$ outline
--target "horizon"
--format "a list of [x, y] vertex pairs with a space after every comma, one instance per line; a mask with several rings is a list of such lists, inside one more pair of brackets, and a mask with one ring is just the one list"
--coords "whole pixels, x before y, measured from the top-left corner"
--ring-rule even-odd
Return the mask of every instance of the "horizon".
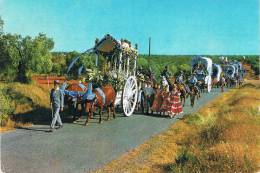
[[259, 0], [232, 0], [226, 1], [222, 0], [213, 2], [210, 0], [204, 0], [196, 1], [192, 0], [174, 1], [174, 2], [165, 0], [160, 2], [154, 1], [150, 4], [148, 0], [125, 2], [123, 4], [121, 0], [93, 1], [89, 0], [85, 1], [79, 0], [80, 1], [58, 0], [54, 1], [48, 0], [43, 1], [41, 0], [0, 0], [0, 15], [4, 21], [4, 31], [8, 33], [16, 33], [24, 36], [28, 35], [34, 37], [39, 33], [43, 33], [54, 40], [55, 45], [52, 52], [69, 52], [73, 51], [82, 52], [92, 47], [96, 38], [101, 38], [108, 33], [117, 39], [125, 38], [132, 42], [138, 44], [140, 54], [148, 54], [148, 40], [150, 36], [152, 41], [151, 48], [151, 54], [154, 55], [227, 55], [260, 55], [260, 37]]

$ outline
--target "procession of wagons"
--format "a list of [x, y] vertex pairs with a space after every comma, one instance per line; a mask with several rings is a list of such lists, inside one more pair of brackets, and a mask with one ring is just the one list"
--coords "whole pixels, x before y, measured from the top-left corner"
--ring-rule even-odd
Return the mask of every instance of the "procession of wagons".
[[[76, 104], [89, 103], [91, 108], [95, 107], [94, 99], [92, 103], [88, 93], [100, 95], [100, 100], [105, 107], [101, 106], [102, 109], [110, 105], [109, 111], [115, 111], [115, 108], [121, 108], [121, 109], [125, 116], [131, 116], [138, 108], [138, 104], [140, 101], [140, 95], [146, 85], [143, 85], [144, 80], [140, 80], [140, 72], [137, 68], [138, 48], [137, 44], [133, 46], [130, 41], [125, 39], [117, 40], [107, 33], [101, 40], [97, 39], [93, 48], [87, 50], [84, 54], [95, 57], [94, 63], [96, 67], [99, 67], [99, 61], [101, 58], [105, 59], [105, 73], [101, 74], [102, 78], [98, 80], [91, 76], [92, 70], [88, 67], [79, 67], [79, 72], [83, 69], [87, 77], [81, 83], [77, 84], [79, 89], [71, 89], [65, 84], [62, 89], [64, 92], [65, 96], [69, 96], [72, 100], [76, 100]], [[211, 92], [212, 87], [216, 86], [225, 85], [234, 86], [242, 82], [244, 77], [245, 72], [243, 68], [242, 63], [237, 61], [229, 62], [222, 60], [220, 64], [213, 63], [212, 58], [201, 56], [195, 56], [191, 62], [191, 73], [197, 78], [198, 84], [197, 84], [201, 92]], [[100, 84], [103, 85], [95, 88], [90, 88], [90, 84], [94, 86], [94, 83], [101, 83], [107, 80], [109, 82], [105, 85], [112, 85], [113, 89], [110, 91], [104, 92], [105, 84]], [[81, 57], [80, 55], [73, 60], [68, 68], [68, 74], [71, 70], [76, 63]], [[151, 85], [154, 85], [154, 80], [149, 76], [144, 76], [150, 80]], [[106, 105], [107, 99], [112, 99], [113, 101]], [[92, 92], [87, 90], [97, 90], [97, 92]], [[169, 83], [174, 83], [174, 81], [169, 81]], [[93, 114], [93, 110], [88, 112]], [[112, 95], [111, 96], [111, 92], [116, 94]], [[191, 91], [187, 91], [188, 94]], [[100, 120], [101, 122], [101, 115]]]

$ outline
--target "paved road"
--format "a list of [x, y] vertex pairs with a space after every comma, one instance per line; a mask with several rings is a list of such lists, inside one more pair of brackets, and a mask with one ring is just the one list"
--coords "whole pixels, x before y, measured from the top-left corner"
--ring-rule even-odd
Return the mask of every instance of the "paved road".
[[[45, 173], [49, 172], [82, 173], [98, 168], [112, 160], [117, 158], [124, 153], [136, 147], [152, 136], [164, 131], [171, 124], [178, 120], [177, 119], [173, 119], [140, 115], [134, 115], [130, 117], [124, 117], [119, 114], [117, 119], [106, 122], [102, 124], [97, 124], [97, 120], [93, 120], [88, 127], [85, 128], [81, 125], [84, 123], [84, 119], [79, 120], [78, 122], [73, 124], [65, 123], [63, 128], [52, 133], [47, 133], [49, 126], [45, 125], [41, 125], [33, 126], [28, 129], [19, 129], [15, 131], [1, 134], [1, 166], [3, 171], [7, 173]], [[214, 90], [209, 94], [204, 94], [202, 98], [196, 104], [193, 109], [189, 106], [185, 106], [184, 110], [185, 114], [193, 112], [208, 101], [219, 95], [218, 91]]]

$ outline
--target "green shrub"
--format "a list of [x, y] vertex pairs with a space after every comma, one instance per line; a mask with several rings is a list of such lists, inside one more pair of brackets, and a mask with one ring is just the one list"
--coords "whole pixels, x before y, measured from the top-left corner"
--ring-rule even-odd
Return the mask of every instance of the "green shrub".
[[7, 121], [10, 117], [10, 115], [12, 115], [14, 111], [14, 107], [12, 103], [11, 102], [10, 98], [8, 96], [5, 91], [5, 88], [2, 86], [0, 86], [0, 114], [1, 126], [5, 126], [5, 125]]

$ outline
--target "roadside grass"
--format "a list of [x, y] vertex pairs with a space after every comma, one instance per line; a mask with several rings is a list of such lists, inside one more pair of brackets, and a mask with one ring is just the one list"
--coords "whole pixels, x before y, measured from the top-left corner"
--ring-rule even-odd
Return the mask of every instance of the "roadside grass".
[[204, 106], [196, 113], [185, 116], [183, 120], [175, 123], [166, 131], [158, 135], [153, 137], [135, 149], [128, 152], [116, 160], [112, 161], [99, 170], [93, 171], [97, 173], [102, 172], [120, 173], [135, 172], [145, 173], [150, 172], [152, 173], [157, 172], [161, 173], [170, 172], [207, 172], [211, 173], [222, 172], [254, 172], [259, 169], [260, 157], [260, 113], [259, 109], [260, 103], [260, 94], [259, 81], [249, 85], [249, 79], [243, 87], [232, 89], [227, 92], [222, 94], [214, 100]]
[[5, 131], [14, 129], [20, 127], [25, 127], [30, 126], [37, 120], [44, 120], [44, 111], [48, 110], [49, 96], [48, 92], [49, 92], [47, 88], [40, 87], [34, 84], [9, 83], [0, 83], [1, 93], [4, 99], [0, 100], [10, 109], [5, 115], [1, 114], [1, 126], [0, 131]]

